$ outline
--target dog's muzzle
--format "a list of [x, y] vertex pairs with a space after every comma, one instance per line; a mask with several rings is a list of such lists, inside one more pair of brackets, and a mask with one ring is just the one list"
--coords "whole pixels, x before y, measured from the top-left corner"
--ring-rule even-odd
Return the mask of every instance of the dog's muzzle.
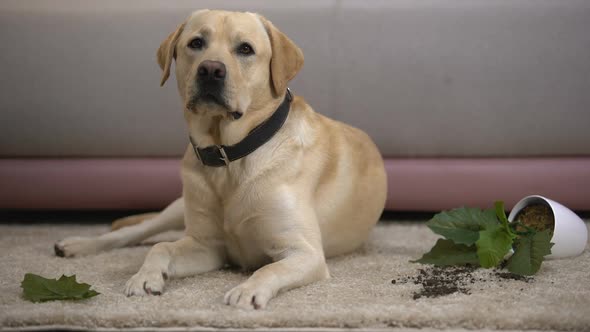
[[230, 111], [224, 95], [225, 81], [227, 73], [225, 65], [221, 62], [217, 61], [206, 60], [201, 63], [197, 69], [196, 79], [198, 88], [198, 93], [192, 97], [187, 108], [192, 109], [196, 103], [201, 102], [217, 104], [227, 109], [229, 114], [236, 120], [240, 118], [243, 114], [237, 111], [233, 112]]
[[227, 74], [225, 65], [221, 62], [217, 61], [204, 60], [199, 66], [197, 70], [197, 83], [198, 85], [200, 98], [208, 102], [212, 102], [220, 104], [225, 104], [222, 96], [225, 84], [226, 73]]

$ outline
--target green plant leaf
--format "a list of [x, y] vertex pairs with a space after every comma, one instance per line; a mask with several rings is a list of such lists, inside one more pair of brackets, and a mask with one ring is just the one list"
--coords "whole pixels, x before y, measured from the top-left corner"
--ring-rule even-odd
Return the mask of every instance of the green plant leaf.
[[491, 209], [483, 211], [477, 208], [459, 208], [448, 211], [444, 211], [435, 215], [427, 224], [427, 225], [433, 232], [453, 241], [458, 244], [472, 245], [479, 239], [480, 231], [498, 224], [498, 222], [495, 211]]
[[23, 288], [23, 297], [27, 300], [34, 302], [40, 302], [56, 300], [76, 300], [89, 298], [101, 294], [90, 289], [91, 285], [84, 283], [80, 283], [76, 282], [76, 276], [74, 275], [68, 277], [63, 274], [58, 280], [54, 279], [48, 279], [28, 272], [21, 283], [21, 287]]
[[502, 201], [496, 201], [494, 205], [495, 207], [495, 212], [498, 219], [508, 234], [510, 234], [512, 239], [516, 239], [517, 235], [510, 226], [510, 224], [504, 210], [504, 202]]
[[505, 213], [504, 206], [504, 202], [502, 201], [496, 201], [494, 205], [496, 215], [501, 224], [505, 227], [508, 227], [509, 222]]
[[496, 225], [480, 232], [480, 236], [476, 243], [478, 257], [480, 265], [485, 268], [491, 268], [498, 265], [511, 248], [513, 240], [513, 236], [501, 225]]
[[516, 241], [515, 252], [508, 261], [507, 267], [510, 272], [521, 275], [534, 275], [540, 268], [545, 256], [550, 254], [553, 243], [550, 242], [551, 235], [548, 229], [544, 231], [535, 233], [536, 234], [530, 233], [521, 237]]
[[425, 254], [420, 259], [413, 261], [414, 263], [431, 264], [439, 266], [456, 265], [464, 265], [469, 264], [476, 265], [480, 264], [478, 259], [475, 246], [469, 246], [455, 243], [451, 240], [439, 239], [431, 250]]

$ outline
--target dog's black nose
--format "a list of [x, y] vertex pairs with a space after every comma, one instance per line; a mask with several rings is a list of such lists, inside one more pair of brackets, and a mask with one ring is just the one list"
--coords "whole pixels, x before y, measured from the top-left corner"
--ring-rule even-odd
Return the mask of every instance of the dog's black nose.
[[225, 79], [226, 75], [226, 67], [222, 62], [216, 61], [204, 60], [199, 66], [197, 70], [197, 75], [199, 79], [204, 80], [210, 80], [221, 81]]

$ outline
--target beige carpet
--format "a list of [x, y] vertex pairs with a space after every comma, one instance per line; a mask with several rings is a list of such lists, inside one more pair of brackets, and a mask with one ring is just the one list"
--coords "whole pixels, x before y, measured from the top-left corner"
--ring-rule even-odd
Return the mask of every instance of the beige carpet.
[[[143, 246], [116, 250], [89, 257], [67, 259], [55, 257], [52, 248], [55, 241], [67, 236], [99, 234], [107, 230], [106, 226], [78, 226], [60, 225], [18, 226], [0, 225], [0, 326], [4, 329], [14, 329], [46, 327], [104, 328], [111, 329], [137, 327], [230, 328], [350, 328], [379, 329], [402, 328], [453, 329], [590, 330], [590, 250], [575, 259], [555, 260], [545, 263], [539, 274], [530, 282], [498, 278], [493, 271], [481, 270], [474, 272], [467, 283], [467, 295], [460, 292], [436, 298], [414, 298], [422, 286], [411, 282], [425, 266], [409, 263], [431, 247], [436, 238], [424, 225], [396, 222], [379, 224], [366, 247], [354, 254], [329, 260], [332, 279], [284, 293], [271, 301], [266, 311], [241, 311], [221, 304], [225, 292], [246, 279], [247, 275], [235, 270], [224, 270], [169, 282], [164, 294], [158, 297], [125, 297], [122, 292], [126, 280], [138, 270], [149, 247]], [[51, 302], [39, 304], [29, 303], [21, 298], [20, 282], [27, 271], [52, 278], [65, 274], [76, 274], [79, 281], [90, 283], [102, 295], [80, 302]], [[174, 239], [180, 233], [166, 233], [158, 239]]]

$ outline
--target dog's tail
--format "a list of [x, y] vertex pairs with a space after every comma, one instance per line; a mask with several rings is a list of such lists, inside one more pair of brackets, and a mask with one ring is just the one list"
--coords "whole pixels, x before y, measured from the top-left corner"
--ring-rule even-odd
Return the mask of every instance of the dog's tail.
[[117, 219], [113, 222], [111, 226], [111, 230], [114, 231], [121, 228], [138, 224], [146, 220], [154, 217], [159, 214], [156, 212], [152, 212], [154, 213], [146, 213], [135, 215], [130, 216]]

